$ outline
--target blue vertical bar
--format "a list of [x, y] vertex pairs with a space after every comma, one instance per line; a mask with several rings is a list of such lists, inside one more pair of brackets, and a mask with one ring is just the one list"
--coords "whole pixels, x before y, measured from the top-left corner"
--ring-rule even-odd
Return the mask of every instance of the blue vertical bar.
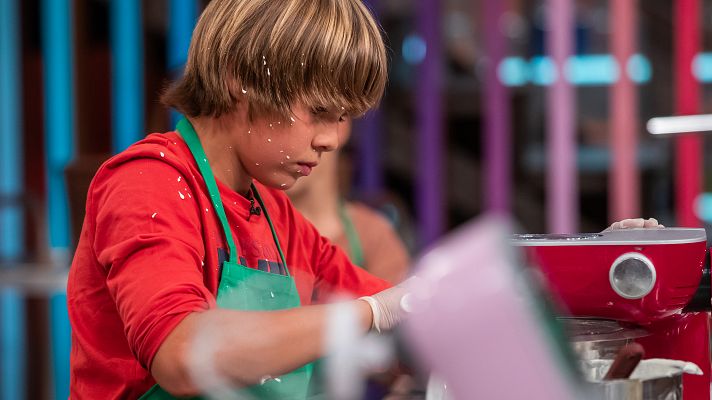
[[[169, 72], [173, 78], [177, 78], [182, 74], [184, 66], [187, 60], [187, 56], [194, 27], [197, 19], [198, 11], [198, 4], [196, 0], [171, 0], [169, 4], [169, 26], [167, 50], [167, 67]], [[179, 118], [179, 114], [171, 109], [171, 120], [172, 126], [176, 125]]]
[[418, 140], [416, 164], [417, 175], [416, 201], [419, 239], [420, 245], [428, 245], [440, 236], [444, 229], [444, 221], [442, 159], [443, 146], [442, 105], [441, 91], [442, 69], [440, 22], [440, 2], [436, 0], [420, 0], [418, 7], [418, 29], [426, 44], [426, 55], [420, 67], [417, 82], [417, 118]]
[[[44, 55], [45, 109], [45, 145], [47, 161], [47, 193], [50, 246], [54, 254], [65, 255], [70, 245], [70, 227], [68, 202], [64, 178], [64, 170], [74, 156], [74, 90], [72, 33], [72, 0], [42, 0], [41, 5], [43, 51]], [[69, 394], [69, 344], [63, 340], [57, 340], [69, 335], [70, 330], [66, 307], [51, 307], [51, 317], [53, 374], [55, 398], [67, 398]], [[56, 261], [67, 261], [65, 257]]]
[[120, 152], [144, 136], [144, 96], [143, 89], [144, 85], [143, 66], [143, 39], [141, 1], [137, 0], [111, 0], [112, 76], [112, 98], [113, 102], [112, 127], [112, 150], [116, 153]]
[[[0, 70], [0, 197], [11, 199], [17, 198], [23, 191], [21, 112], [21, 92], [19, 87], [21, 80], [19, 22], [18, 0], [1, 0], [0, 5]], [[22, 299], [14, 290], [0, 290], [0, 398], [10, 400], [19, 400], [25, 397], [24, 385], [25, 353], [24, 309]], [[10, 203], [8, 207], [0, 205], [0, 260], [11, 261], [19, 258], [23, 251], [23, 232], [22, 215], [19, 209], [19, 204]]]

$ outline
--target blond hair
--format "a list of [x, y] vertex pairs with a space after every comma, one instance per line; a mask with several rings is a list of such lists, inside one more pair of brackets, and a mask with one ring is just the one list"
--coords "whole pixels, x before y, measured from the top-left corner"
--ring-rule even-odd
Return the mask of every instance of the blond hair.
[[193, 34], [184, 75], [162, 95], [161, 102], [191, 117], [206, 116], [217, 117], [234, 109], [237, 96], [243, 95], [247, 97], [251, 112], [276, 113], [282, 116], [288, 116], [292, 107], [298, 102], [310, 107], [341, 108], [352, 116], [359, 116], [378, 104], [383, 93], [387, 77], [387, 62], [385, 48], [379, 27], [361, 0], [212, 0], [199, 19]]

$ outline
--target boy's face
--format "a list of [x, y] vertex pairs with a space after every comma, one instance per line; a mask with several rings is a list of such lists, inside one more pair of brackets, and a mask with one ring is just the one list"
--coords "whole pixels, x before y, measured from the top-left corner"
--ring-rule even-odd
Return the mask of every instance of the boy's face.
[[255, 116], [248, 125], [247, 132], [235, 132], [236, 151], [244, 169], [251, 177], [268, 186], [284, 190], [289, 189], [299, 177], [308, 176], [319, 163], [322, 153], [335, 150], [348, 132], [348, 118], [344, 112], [340, 110], [309, 107], [301, 104], [293, 107], [293, 116], [285, 118]]

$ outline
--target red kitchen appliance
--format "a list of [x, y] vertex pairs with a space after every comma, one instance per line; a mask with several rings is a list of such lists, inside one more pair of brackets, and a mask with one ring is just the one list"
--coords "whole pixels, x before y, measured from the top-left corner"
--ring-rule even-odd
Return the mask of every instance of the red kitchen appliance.
[[710, 400], [710, 381], [709, 314], [712, 298], [710, 274], [710, 258], [704, 229], [663, 228], [659, 229], [629, 229], [590, 234], [532, 234], [514, 235], [513, 244], [523, 250], [527, 262], [541, 271], [554, 299], [559, 301], [567, 316], [588, 321], [616, 322], [630, 331], [644, 331], [645, 335], [630, 336], [644, 347], [646, 358], [664, 358], [693, 362], [701, 368], [704, 376], [685, 375], [683, 384], [685, 399]]

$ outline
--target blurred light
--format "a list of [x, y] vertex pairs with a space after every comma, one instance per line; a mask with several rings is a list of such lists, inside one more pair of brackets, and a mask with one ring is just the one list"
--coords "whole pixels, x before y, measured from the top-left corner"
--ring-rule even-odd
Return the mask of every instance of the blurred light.
[[530, 64], [530, 78], [533, 84], [538, 85], [552, 85], [558, 78], [558, 72], [554, 63], [550, 57], [538, 56], [531, 59]]
[[403, 42], [402, 47], [402, 54], [405, 61], [409, 64], [415, 65], [421, 63], [425, 59], [427, 52], [427, 45], [423, 38], [416, 34], [411, 34], [406, 37]]
[[701, 82], [706, 83], [712, 82], [712, 53], [699, 53], [694, 57], [692, 67], [693, 71], [693, 75]]
[[644, 56], [640, 54], [634, 54], [629, 60], [627, 66], [627, 72], [632, 81], [636, 83], [645, 83], [649, 82], [652, 77], [652, 67], [650, 61]]
[[[598, 55], [582, 55], [570, 57], [567, 61], [565, 69], [566, 79], [575, 86], [586, 86], [611, 85], [618, 81], [621, 70], [611, 54], [600, 54]], [[531, 58], [528, 62], [520, 57], [510, 57], [503, 59], [498, 68], [498, 75], [503, 84], [507, 86], [522, 86], [528, 83], [541, 86], [552, 85], [558, 78], [557, 68], [548, 56], [538, 56]], [[633, 82], [640, 84], [649, 82], [652, 76], [652, 68], [649, 60], [644, 55], [636, 54], [629, 59], [626, 70]]]
[[615, 83], [619, 78], [620, 70], [614, 57], [608, 54], [600, 55], [581, 55], [568, 58], [565, 68], [565, 75], [571, 84], [584, 86], [589, 85], [609, 85]]
[[694, 209], [696, 214], [699, 219], [708, 223], [712, 223], [712, 193], [702, 193], [695, 199]]
[[529, 78], [529, 69], [526, 60], [520, 57], [508, 57], [503, 60], [498, 67], [498, 76], [501, 82], [506, 86], [522, 86], [526, 84]]
[[712, 131], [712, 114], [706, 114], [702, 115], [679, 116], [663, 117], [658, 117], [650, 119], [647, 124], [647, 129], [649, 133], [656, 135], [682, 133]]

